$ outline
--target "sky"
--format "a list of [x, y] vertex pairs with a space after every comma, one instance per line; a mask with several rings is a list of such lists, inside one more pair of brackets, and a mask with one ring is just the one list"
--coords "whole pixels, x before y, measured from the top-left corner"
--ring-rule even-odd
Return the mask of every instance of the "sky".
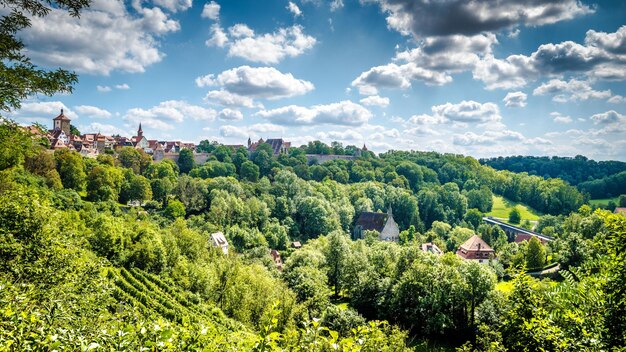
[[61, 108], [82, 133], [95, 132], [133, 136], [141, 122], [146, 138], [198, 142], [206, 138], [228, 144], [245, 144], [248, 138], [282, 138], [297, 146], [315, 140], [361, 146], [377, 152], [391, 150], [433, 151], [484, 157], [512, 155], [583, 155], [598, 160], [626, 160], [626, 1], [526, 0], [221, 0], [209, 1], [187, 0], [97, 0], [76, 19], [57, 9], [44, 18], [32, 18], [32, 26], [19, 34], [33, 62], [48, 69], [60, 67], [75, 71], [80, 76], [72, 94], [30, 97], [10, 117], [23, 124], [39, 122], [49, 126]]

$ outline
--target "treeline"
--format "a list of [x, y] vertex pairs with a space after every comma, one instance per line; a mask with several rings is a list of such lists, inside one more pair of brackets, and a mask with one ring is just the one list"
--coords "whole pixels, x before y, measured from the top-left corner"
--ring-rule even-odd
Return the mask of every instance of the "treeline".
[[606, 198], [615, 197], [626, 193], [626, 171], [611, 175], [601, 179], [584, 182], [579, 184], [578, 187], [582, 192], [589, 194], [591, 198]]
[[618, 161], [598, 161], [590, 160], [584, 156], [578, 155], [572, 158], [568, 157], [557, 157], [513, 156], [484, 159], [480, 159], [480, 163], [486, 165], [490, 166], [498, 170], [507, 170], [518, 173], [526, 172], [530, 175], [535, 175], [540, 176], [546, 179], [551, 178], [559, 178], [573, 185], [577, 185], [587, 182], [602, 179], [615, 174], [626, 171], [626, 163]]

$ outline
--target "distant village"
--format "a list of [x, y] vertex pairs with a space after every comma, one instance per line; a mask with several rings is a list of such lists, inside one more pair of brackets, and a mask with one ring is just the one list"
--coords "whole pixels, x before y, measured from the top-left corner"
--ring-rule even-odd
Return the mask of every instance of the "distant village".
[[[112, 136], [101, 134], [100, 132], [75, 135], [71, 133], [71, 119], [65, 115], [62, 108], [60, 114], [53, 119], [52, 129], [43, 132], [36, 126], [26, 127], [31, 133], [48, 139], [52, 150], [67, 149], [75, 151], [86, 157], [96, 157], [102, 153], [113, 152], [125, 147], [131, 147], [139, 149], [152, 156], [153, 160], [158, 161], [165, 159], [177, 160], [181, 149], [189, 149], [194, 151], [194, 158], [196, 163], [203, 163], [212, 155], [208, 153], [197, 152], [197, 144], [178, 141], [162, 141], [154, 139], [149, 139], [144, 135], [140, 122], [136, 134], [130, 138], [117, 135]], [[243, 145], [225, 145], [233, 149], [246, 148], [250, 154], [255, 151], [258, 146], [265, 143], [271, 146], [274, 156], [288, 153], [292, 143], [285, 141], [281, 138], [265, 140], [262, 138], [255, 142], [248, 138], [247, 147]], [[354, 155], [307, 154], [309, 162], [315, 160], [320, 163], [337, 159], [352, 160], [361, 156], [362, 152], [367, 151], [365, 144], [362, 148], [357, 148]]]

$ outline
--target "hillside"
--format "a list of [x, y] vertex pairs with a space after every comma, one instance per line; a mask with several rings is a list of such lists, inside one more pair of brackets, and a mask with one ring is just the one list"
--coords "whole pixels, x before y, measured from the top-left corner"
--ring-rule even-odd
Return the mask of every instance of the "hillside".
[[[575, 349], [603, 349], [623, 343], [604, 338], [607, 331], [619, 331], [626, 323], [618, 307], [607, 302], [623, 299], [621, 288], [605, 284], [606, 277], [621, 278], [624, 262], [608, 255], [620, 250], [626, 218], [584, 207], [582, 195], [563, 181], [494, 170], [464, 156], [421, 152], [390, 152], [379, 155], [368, 152], [354, 160], [337, 160], [311, 165], [303, 158], [307, 145], [274, 156], [268, 144], [261, 144], [254, 152], [224, 147], [201, 166], [183, 158], [154, 162], [142, 151], [129, 147], [87, 159], [68, 149], [51, 152], [18, 126], [6, 122], [0, 126], [0, 322], [0, 345], [7, 350], [115, 350], [326, 351], [335, 349], [353, 351], [406, 351], [443, 342], [459, 347], [468, 341], [488, 341], [499, 346], [569, 346]], [[557, 240], [543, 244], [537, 239], [511, 243], [502, 229], [482, 224], [482, 215], [503, 200], [502, 196], [529, 204], [545, 213], [537, 222]], [[564, 267], [562, 285], [554, 285], [522, 275], [516, 267], [543, 267], [549, 258]], [[365, 213], [397, 230], [397, 242], [381, 239], [382, 230], [365, 228], [360, 238], [354, 236], [360, 216]], [[479, 262], [455, 253], [475, 235], [494, 251]], [[216, 246], [212, 236], [222, 232], [229, 247]], [[439, 248], [441, 254], [422, 249], [426, 242]], [[513, 278], [510, 284], [499, 284], [508, 272]], [[495, 287], [508, 287], [504, 295]]]
[[531, 221], [535, 221], [539, 220], [540, 216], [534, 211], [523, 204], [519, 203], [514, 203], [507, 200], [502, 197], [498, 196], [493, 196], [493, 206], [491, 211], [485, 214], [488, 216], [504, 219], [507, 221], [510, 213], [514, 208], [518, 209], [520, 213], [522, 222], [523, 221], [527, 220]]

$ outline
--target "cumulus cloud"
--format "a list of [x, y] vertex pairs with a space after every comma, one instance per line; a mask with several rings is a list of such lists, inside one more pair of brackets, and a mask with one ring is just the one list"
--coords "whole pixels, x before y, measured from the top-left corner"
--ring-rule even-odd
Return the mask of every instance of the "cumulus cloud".
[[159, 37], [168, 33], [177, 31], [181, 28], [178, 22], [169, 18], [159, 7], [143, 8], [137, 3], [133, 12], [129, 12], [124, 3], [104, 0], [94, 0], [90, 8], [82, 11], [79, 18], [70, 17], [65, 10], [52, 9], [47, 16], [31, 18], [32, 26], [21, 32], [20, 36], [29, 51], [29, 55], [35, 63], [47, 66], [67, 68], [82, 73], [102, 74], [107, 75], [114, 70], [128, 72], [144, 72], [146, 67], [160, 61], [164, 55], [159, 49]]
[[273, 33], [257, 34], [251, 29], [243, 24], [238, 24], [229, 28], [230, 38], [218, 24], [213, 24], [210, 38], [206, 41], [206, 45], [210, 46], [227, 47], [229, 56], [234, 57], [239, 57], [254, 62], [258, 62], [268, 64], [275, 64], [287, 57], [297, 57], [313, 47], [317, 42], [314, 37], [304, 34], [304, 28], [299, 25], [279, 29]]
[[626, 55], [619, 53], [624, 42], [619, 37], [626, 34], [626, 26], [622, 26], [614, 33], [602, 33], [591, 30], [587, 32], [584, 45], [571, 41], [567, 41], [556, 44], [551, 43], [540, 45], [537, 50], [529, 55], [511, 55], [503, 59], [498, 59], [489, 54], [475, 66], [473, 72], [474, 78], [484, 82], [487, 89], [508, 89], [523, 86], [530, 81], [545, 76], [563, 75], [569, 73], [585, 75], [592, 79], [617, 80], [626, 80]]
[[626, 103], [626, 98], [620, 95], [615, 95], [608, 99], [607, 102], [614, 104]]
[[322, 105], [317, 105], [310, 107], [305, 107], [294, 105], [268, 110], [261, 110], [254, 115], [265, 118], [275, 124], [291, 126], [306, 125], [314, 125], [327, 124], [349, 126], [360, 126], [368, 122], [372, 116], [371, 112], [361, 105], [348, 101], [341, 101], [341, 102]]
[[347, 130], [343, 131], [337, 131], [317, 132], [316, 137], [322, 140], [329, 141], [363, 141], [363, 135], [357, 131], [351, 130]]
[[453, 137], [453, 144], [462, 146], [481, 145], [494, 145], [503, 142], [523, 142], [526, 138], [519, 132], [508, 130], [502, 130], [498, 131], [487, 131], [481, 134], [477, 134], [473, 132], [467, 132], [463, 134], [455, 134]]
[[190, 104], [184, 101], [176, 100], [171, 100], [162, 102], [148, 109], [138, 108], [129, 109], [125, 114], [124, 119], [129, 122], [137, 124], [142, 122], [142, 125], [162, 130], [170, 130], [174, 128], [173, 123], [180, 123], [187, 119], [213, 121], [218, 113], [214, 110]]
[[48, 102], [23, 102], [20, 109], [10, 114], [10, 117], [18, 121], [26, 123], [30, 123], [34, 121], [42, 123], [51, 127], [52, 119], [60, 114], [62, 108], [64, 112], [64, 115], [73, 120], [78, 119], [78, 115], [63, 103], [59, 101], [52, 101]]
[[121, 90], [129, 90], [130, 88], [130, 86], [128, 84], [125, 83], [121, 84], [115, 85], [115, 88]]
[[283, 73], [272, 67], [259, 67], [242, 66], [224, 71], [217, 75], [211, 74], [199, 77], [195, 80], [198, 87], [220, 87], [220, 90], [214, 90], [209, 92], [206, 97], [207, 101], [227, 106], [256, 107], [261, 106], [253, 100], [260, 98], [271, 99], [278, 99], [296, 96], [305, 94], [314, 89], [314, 85], [308, 81], [295, 78], [291, 73]]
[[571, 19], [594, 11], [590, 8], [576, 0], [528, 0], [524, 1], [514, 0], [493, 1], [485, 0], [466, 1], [462, 0], [434, 1], [426, 0], [362, 0], [362, 2], [370, 2], [377, 3], [386, 14], [386, 19], [389, 27], [405, 35], [412, 34], [418, 38], [428, 36], [451, 35], [455, 34], [472, 35], [487, 31], [497, 31], [510, 28], [518, 25], [535, 26], [549, 24]]
[[564, 103], [563, 102], [579, 100], [582, 101], [592, 99], [606, 99], [611, 97], [611, 90], [597, 91], [592, 89], [590, 82], [573, 79], [569, 81], [565, 81], [557, 79], [552, 79], [533, 90], [533, 95], [545, 95], [554, 94], [553, 101]]
[[82, 133], [101, 133], [105, 135], [111, 135], [130, 136], [129, 132], [125, 130], [111, 124], [105, 124], [97, 122], [93, 122], [89, 124], [78, 124], [77, 127]]
[[88, 117], [97, 118], [102, 118], [106, 119], [111, 117], [112, 115], [110, 112], [104, 109], [99, 108], [95, 106], [85, 105], [79, 105], [81, 106], [76, 106], [74, 107], [77, 113]]
[[220, 6], [219, 4], [214, 1], [205, 4], [202, 11], [201, 16], [203, 18], [207, 18], [213, 20], [219, 20]]
[[102, 92], [109, 92], [113, 89], [109, 86], [105, 86], [97, 85], [97, 88], [96, 86], [97, 91]]
[[568, 124], [572, 122], [573, 121], [571, 117], [569, 116], [565, 116], [558, 112], [551, 112], [550, 115], [555, 123], [566, 124]]
[[374, 96], [369, 96], [360, 100], [360, 103], [367, 106], [376, 106], [385, 107], [389, 105], [390, 103], [390, 99], [386, 97], [381, 97], [377, 95], [372, 95]]
[[284, 132], [284, 127], [272, 124], [263, 123], [246, 126], [223, 125], [219, 128], [219, 132], [222, 137], [242, 139], [250, 137], [254, 139], [269, 135], [273, 136], [278, 135], [282, 135]]
[[192, 0], [153, 0], [154, 4], [166, 9], [170, 11], [175, 13], [179, 11], [184, 11], [188, 9], [192, 6]]
[[603, 124], [626, 123], [626, 116], [619, 113], [613, 110], [611, 110], [606, 112], [592, 115], [590, 119], [596, 124]]
[[219, 119], [221, 120], [230, 121], [234, 121], [241, 120], [243, 119], [243, 115], [239, 110], [229, 109], [231, 108], [226, 108], [221, 110], [218, 114]]
[[302, 12], [298, 6], [294, 3], [290, 1], [288, 4], [287, 8], [294, 16], [295, 17], [301, 16], [302, 14]]
[[419, 125], [423, 126], [443, 124], [450, 124], [454, 126], [464, 127], [468, 124], [482, 124], [486, 127], [492, 127], [496, 126], [500, 129], [502, 118], [498, 106], [492, 102], [482, 103], [474, 101], [462, 101], [459, 104], [447, 103], [431, 107], [432, 114], [415, 115], [409, 118], [408, 122], [414, 125]]
[[527, 99], [527, 95], [520, 91], [516, 91], [518, 92], [511, 92], [507, 93], [507, 94], [503, 100], [503, 103], [504, 101], [506, 107], [524, 107], [528, 104], [526, 103]]
[[396, 88], [405, 89], [410, 87], [413, 80], [423, 81], [426, 85], [442, 85], [452, 81], [451, 74], [471, 70], [485, 56], [491, 53], [492, 46], [498, 42], [494, 34], [488, 33], [471, 36], [465, 36], [457, 35], [426, 38], [420, 42], [417, 48], [397, 53], [393, 60], [395, 62], [386, 65], [374, 67], [363, 73], [352, 82], [352, 86], [358, 87], [361, 94], [376, 94], [379, 88]]

